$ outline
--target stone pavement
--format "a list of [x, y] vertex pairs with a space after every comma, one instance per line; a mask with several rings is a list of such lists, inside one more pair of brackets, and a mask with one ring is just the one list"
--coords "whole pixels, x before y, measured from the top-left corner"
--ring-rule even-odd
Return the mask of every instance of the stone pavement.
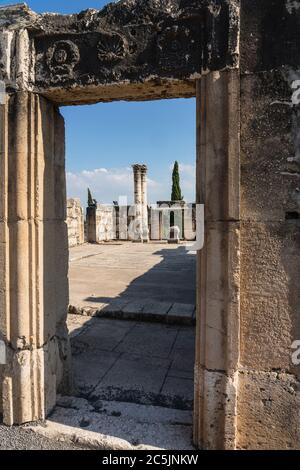
[[193, 402], [194, 333], [194, 328], [185, 326], [166, 325], [98, 318], [91, 318], [74, 315], [69, 315], [68, 324], [71, 337], [76, 395], [92, 401], [95, 408], [102, 408], [102, 400], [113, 400], [121, 402], [160, 406], [185, 410], [191, 410]]
[[69, 271], [70, 287], [70, 312], [90, 316], [99, 316], [171, 323], [193, 324], [195, 320], [195, 292], [196, 258], [195, 253], [187, 251], [184, 244], [177, 246], [160, 243], [138, 244], [127, 242], [121, 243], [117, 242], [105, 244], [87, 244], [72, 248], [70, 252], [70, 267]]
[[158, 324], [102, 318], [92, 318], [76, 315], [69, 315], [68, 322], [72, 346], [75, 388], [73, 397], [59, 397], [56, 407], [44, 426], [33, 427], [32, 431], [49, 438], [62, 440], [70, 445], [74, 443], [89, 448], [117, 450], [150, 449], [193, 450], [192, 439], [193, 374], [194, 358], [194, 327]]
[[70, 313], [68, 319], [72, 350], [74, 379], [74, 397], [61, 397], [45, 428], [41, 428], [37, 431], [47, 436], [61, 435], [72, 444], [74, 435], [77, 441], [93, 448], [129, 449], [134, 448], [192, 449], [192, 429], [194, 349], [195, 333], [192, 325], [195, 319], [195, 254], [187, 252], [184, 245], [116, 243], [98, 245], [88, 244], [70, 249]]

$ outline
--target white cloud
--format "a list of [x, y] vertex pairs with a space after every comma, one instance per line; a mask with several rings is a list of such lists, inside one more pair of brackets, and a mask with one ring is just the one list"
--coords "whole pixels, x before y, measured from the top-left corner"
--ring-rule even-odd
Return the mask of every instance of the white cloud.
[[87, 188], [90, 188], [93, 196], [98, 202], [107, 203], [112, 203], [113, 200], [118, 200], [119, 195], [126, 195], [130, 200], [132, 196], [132, 183], [133, 185], [132, 170], [129, 168], [111, 169], [103, 168], [90, 170], [84, 170], [77, 173], [67, 172], [67, 189], [68, 197], [79, 197], [84, 207], [87, 200]]
[[[83, 207], [86, 207], [87, 195], [87, 188], [90, 188], [92, 195], [98, 202], [111, 204], [113, 200], [118, 200], [120, 196], [126, 196], [130, 205], [133, 201], [133, 177], [132, 168], [128, 167], [122, 168], [101, 168], [89, 170], [85, 170], [76, 173], [72, 172], [67, 172], [67, 189], [68, 197], [80, 198]], [[170, 197], [171, 187], [171, 172], [166, 174], [161, 174], [158, 181], [148, 177], [148, 197], [149, 203], [153, 203], [159, 200], [165, 200]], [[192, 165], [180, 164], [181, 183], [182, 191], [185, 197], [185, 200], [189, 202], [194, 201], [195, 175], [195, 167]]]

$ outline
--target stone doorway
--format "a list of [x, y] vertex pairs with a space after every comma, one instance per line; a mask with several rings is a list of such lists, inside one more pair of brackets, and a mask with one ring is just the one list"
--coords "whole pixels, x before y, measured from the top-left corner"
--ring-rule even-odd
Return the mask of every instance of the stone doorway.
[[[148, 27], [131, 22], [132, 2], [122, 2], [96, 13], [89, 11], [80, 16], [66, 17], [37, 15], [25, 6], [13, 6], [0, 10], [8, 26], [3, 32], [3, 45], [15, 38], [18, 51], [18, 73], [11, 67], [11, 55], [4, 56], [5, 78], [15, 76], [17, 89], [12, 91], [7, 80], [8, 95], [2, 107], [2, 217], [4, 221], [2, 225], [2, 278], [5, 284], [1, 296], [1, 333], [7, 344], [7, 364], [1, 371], [2, 406], [5, 424], [18, 424], [46, 417], [56, 404], [56, 393], [69, 393], [71, 385], [70, 351], [66, 325], [68, 298], [67, 273], [68, 269], [66, 217], [65, 211], [64, 124], [57, 106], [115, 100], [148, 100], [165, 98], [197, 97], [197, 202], [206, 202], [209, 223], [207, 245], [198, 262], [197, 313], [197, 329], [195, 374], [194, 441], [199, 446], [203, 440], [210, 446], [235, 447], [235, 424], [236, 388], [234, 383], [230, 395], [221, 412], [218, 403], [223, 389], [227, 389], [238, 360], [237, 332], [238, 304], [224, 302], [224, 293], [236, 286], [234, 274], [238, 272], [237, 251], [237, 233], [225, 222], [213, 222], [217, 220], [238, 219], [238, 145], [238, 120], [234, 120], [238, 115], [238, 74], [236, 70], [212, 73], [200, 79], [201, 61], [212, 61], [213, 69], [223, 68], [234, 56], [235, 32], [233, 25], [217, 26], [219, 42], [230, 36], [230, 48], [224, 56], [199, 54], [202, 47], [212, 50], [210, 44], [201, 43], [203, 28], [215, 16], [213, 11], [198, 3], [163, 1], [157, 9], [156, 3], [137, 0], [138, 9], [151, 19]], [[205, 319], [212, 294], [205, 288], [211, 277], [214, 283], [214, 313], [217, 324], [226, 311], [226, 321], [235, 326], [229, 332], [236, 347], [229, 355], [221, 353], [226, 345], [216, 330], [210, 328]], [[230, 256], [220, 271], [208, 269], [212, 256], [219, 267], [225, 245]], [[226, 195], [224, 208], [216, 199], [220, 186]], [[237, 13], [236, 5], [223, 5], [224, 13], [229, 7], [233, 18]], [[209, 431], [211, 422], [217, 422], [218, 432]], [[157, 21], [164, 25], [158, 33], [153, 28]], [[105, 30], [105, 23], [113, 25], [114, 33]], [[230, 177], [224, 186], [224, 177], [230, 166]], [[207, 392], [214, 407], [206, 406]], [[230, 130], [230, 139], [224, 132], [225, 127]], [[215, 172], [221, 177], [211, 180]], [[100, 69], [95, 67], [98, 60], [102, 65]], [[222, 160], [217, 157], [222, 148]], [[207, 346], [214, 341], [213, 350]], [[174, 47], [180, 48], [174, 56]]]
[[0, 174], [0, 325], [2, 358], [0, 368], [1, 411], [7, 425], [44, 419], [55, 406], [57, 393], [70, 391], [70, 353], [66, 324], [68, 293], [67, 233], [65, 219], [64, 124], [57, 107], [64, 105], [120, 100], [149, 100], [165, 98], [197, 97], [197, 202], [205, 205], [205, 241], [203, 250], [197, 255], [197, 294], [194, 429], [194, 441], [197, 446], [211, 449], [262, 448], [298, 448], [300, 436], [299, 421], [299, 371], [291, 359], [291, 343], [299, 338], [299, 216], [299, 39], [300, 9], [289, 0], [277, 0], [270, 11], [270, 0], [122, 0], [99, 11], [89, 10], [77, 15], [39, 15], [20, 4], [0, 8], [0, 73], [1, 77], [0, 132], [1, 169]]
[[[128, 171], [130, 181], [126, 194], [117, 184], [107, 195], [104, 188], [89, 185], [93, 205], [87, 206], [87, 243], [70, 247], [69, 252], [69, 307], [68, 324], [72, 351], [73, 397], [58, 397], [58, 404], [48, 420], [54, 426], [72, 425], [75, 432], [96, 432], [100, 435], [110, 435], [114, 441], [123, 440], [125, 445], [133, 448], [148, 447], [175, 449], [192, 449], [192, 423], [194, 388], [193, 376], [195, 357], [196, 252], [189, 252], [187, 241], [172, 246], [165, 240], [152, 238], [151, 223], [156, 218], [151, 216], [151, 206], [156, 200], [151, 183], [155, 176], [149, 175], [150, 182], [144, 176], [140, 191], [149, 214], [146, 221], [149, 225], [147, 242], [129, 238], [139, 215], [133, 204], [137, 205], [141, 197], [137, 192], [140, 168], [145, 174], [147, 168], [142, 165], [136, 165]], [[117, 106], [105, 105], [81, 109], [86, 119], [86, 113], [122, 113], [121, 106], [140, 117], [141, 108], [146, 115], [145, 124], [148, 133], [153, 134], [155, 127], [149, 129], [149, 112], [165, 114], [168, 107], [183, 121], [182, 110], [195, 122], [195, 100], [185, 103], [165, 100], [159, 108], [159, 103], [132, 104]], [[139, 136], [140, 146], [138, 151], [129, 142], [135, 137], [136, 129], [132, 128], [131, 135], [127, 144], [129, 148], [122, 157], [124, 168], [136, 161], [135, 152], [147, 165], [149, 174], [156, 160], [150, 156], [160, 150], [154, 145], [148, 156], [143, 156], [143, 145]], [[104, 130], [99, 129], [97, 143], [98, 167], [106, 168], [109, 175], [113, 163], [114, 147], [110, 154], [100, 149], [106, 147], [105, 137], [108, 125], [103, 123]], [[67, 120], [75, 115], [77, 121], [81, 110], [76, 107], [61, 112], [65, 115], [66, 127], [67, 168], [73, 157]], [[114, 134], [122, 134], [122, 119], [118, 116], [114, 121]], [[126, 195], [128, 207], [109, 203], [110, 199], [119, 201], [122, 194]], [[118, 214], [125, 212], [130, 214], [128, 225], [118, 221]], [[164, 199], [171, 191], [171, 171], [167, 162], [168, 189]], [[80, 138], [88, 141], [94, 137], [85, 131]], [[73, 229], [70, 240], [72, 245], [74, 238], [80, 239]], [[103, 237], [104, 227], [109, 224], [111, 230]], [[86, 185], [83, 195], [79, 194], [83, 203], [87, 196]], [[73, 196], [75, 189], [69, 188], [69, 194]], [[162, 140], [160, 154], [166, 144]], [[180, 145], [179, 135], [176, 146]], [[160, 175], [164, 172], [160, 165]]]

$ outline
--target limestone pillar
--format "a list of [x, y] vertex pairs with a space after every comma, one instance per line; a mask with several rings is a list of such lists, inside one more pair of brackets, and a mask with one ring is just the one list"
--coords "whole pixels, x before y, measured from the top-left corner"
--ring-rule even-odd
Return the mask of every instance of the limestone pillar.
[[135, 240], [146, 241], [148, 240], [148, 220], [147, 197], [147, 166], [143, 165], [135, 164], [133, 165], [134, 183], [134, 193], [135, 215]]
[[232, 449], [236, 448], [237, 426], [237, 409], [239, 345], [239, 241], [240, 235], [239, 214], [239, 79], [238, 71], [208, 73], [197, 84], [197, 203], [205, 204], [205, 244], [203, 250], [198, 254], [197, 281], [197, 315], [196, 338], [194, 436], [196, 445], [209, 449]]
[[2, 407], [4, 422], [9, 425], [43, 419], [55, 404], [57, 390], [66, 392], [70, 384], [70, 358], [66, 319], [68, 303], [68, 243], [66, 217], [64, 122], [56, 107], [43, 98], [30, 93], [20, 92], [6, 97], [6, 103], [1, 105], [0, 138], [0, 277], [0, 334], [6, 345], [7, 358], [6, 365], [0, 366], [1, 372]]
[[142, 164], [141, 169], [141, 182], [142, 204], [142, 211], [143, 231], [144, 231], [143, 238], [145, 242], [148, 237], [149, 237], [148, 232], [148, 204], [147, 183], [147, 166]]
[[93, 205], [95, 206], [88, 206], [86, 210], [86, 214], [87, 234], [87, 242], [90, 243], [97, 243], [97, 220], [96, 222], [97, 214], [97, 205]]

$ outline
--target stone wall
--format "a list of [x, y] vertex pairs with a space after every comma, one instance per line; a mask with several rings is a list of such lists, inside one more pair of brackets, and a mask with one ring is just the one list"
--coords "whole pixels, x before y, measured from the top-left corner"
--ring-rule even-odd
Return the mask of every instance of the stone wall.
[[87, 241], [91, 243], [97, 243], [114, 240], [117, 238], [116, 215], [115, 217], [116, 212], [115, 207], [110, 205], [96, 204], [95, 206], [91, 206], [87, 208]]
[[150, 239], [155, 240], [168, 240], [170, 237], [170, 228], [172, 225], [178, 227], [180, 231], [180, 239], [187, 241], [194, 241], [196, 234], [196, 204], [188, 204], [182, 201], [158, 201], [156, 206], [152, 206], [149, 210], [150, 228]]
[[77, 245], [83, 244], [85, 240], [84, 227], [84, 216], [82, 207], [79, 199], [67, 199], [67, 215], [68, 237], [69, 247], [73, 247]]
[[298, 286], [300, 277], [300, 203], [299, 195], [300, 157], [299, 151], [300, 119], [299, 97], [300, 79], [299, 67], [300, 63], [300, 1], [242, 0], [241, 29], [241, 276], [241, 298], [240, 361], [237, 432], [237, 446], [243, 448], [278, 449], [300, 448], [300, 436], [299, 412], [300, 406], [300, 367], [292, 363], [292, 342], [300, 339], [300, 291]]
[[[130, 233], [136, 229], [136, 218], [134, 206], [117, 206], [98, 204], [87, 208], [87, 241], [91, 243], [96, 243], [113, 240], [135, 240], [134, 236]], [[177, 207], [172, 211], [170, 208], [170, 202], [160, 203], [156, 206], [147, 207], [147, 217], [149, 229], [149, 239], [158, 241], [168, 240], [170, 233], [170, 222], [171, 212], [174, 212], [174, 224], [180, 227], [180, 236], [181, 240], [190, 241], [195, 241], [195, 235], [196, 224], [195, 215], [195, 204], [185, 204]]]

